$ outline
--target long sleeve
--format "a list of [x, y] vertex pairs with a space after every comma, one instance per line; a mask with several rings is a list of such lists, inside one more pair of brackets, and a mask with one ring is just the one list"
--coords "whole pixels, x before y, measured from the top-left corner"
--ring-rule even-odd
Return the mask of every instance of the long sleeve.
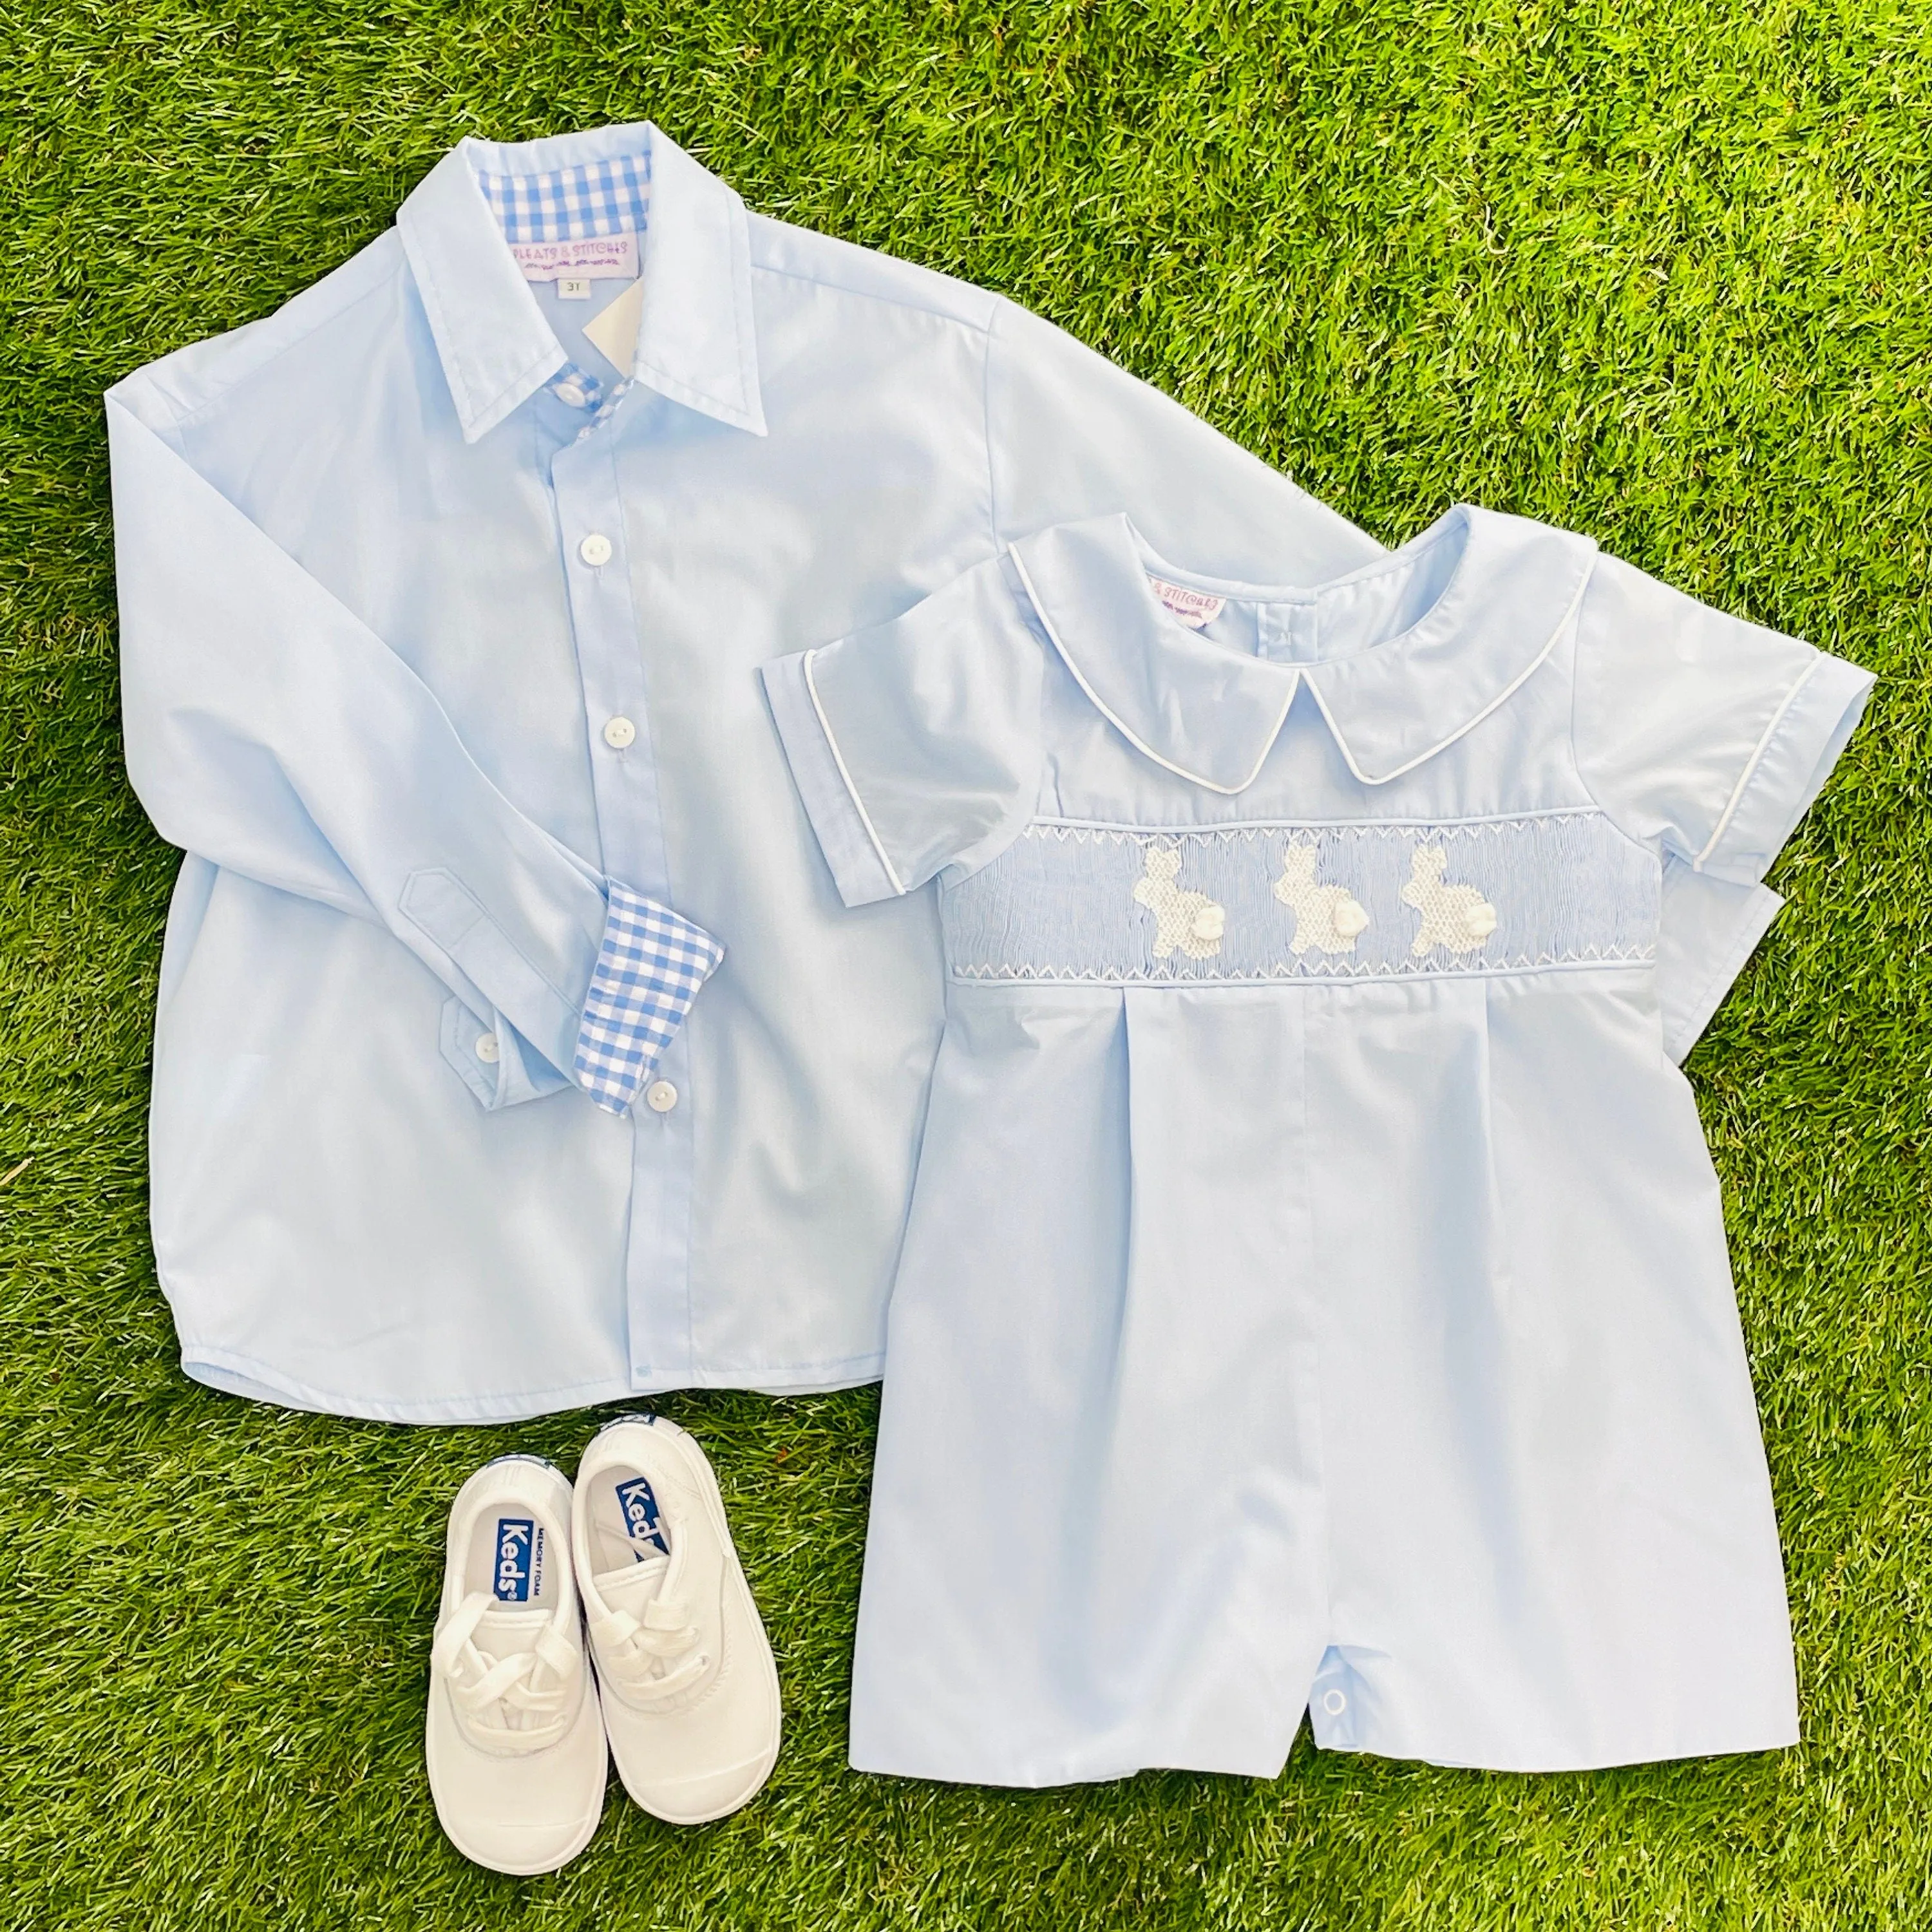
[[[586, 1039], [623, 1032], [621, 988], [614, 1019], [609, 989], [628, 941], [609, 932], [614, 906], [633, 926], [637, 902], [518, 810], [479, 770], [434, 694], [399, 657], [115, 394], [109, 400], [122, 650], [124, 727], [130, 780], [159, 830], [172, 843], [256, 880], [385, 926], [476, 1013], [494, 1016], [500, 1044], [496, 1105], [554, 1091], [575, 1078], [609, 1103], [583, 1066]], [[586, 1030], [584, 1010], [602, 982], [601, 1024]]]

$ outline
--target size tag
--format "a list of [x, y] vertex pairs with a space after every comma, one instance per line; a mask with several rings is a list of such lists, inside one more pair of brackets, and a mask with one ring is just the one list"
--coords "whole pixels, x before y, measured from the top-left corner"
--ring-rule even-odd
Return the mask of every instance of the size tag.
[[556, 279], [556, 292], [560, 298], [567, 300], [588, 300], [592, 294], [592, 279], [586, 277], [560, 276]]
[[574, 240], [510, 244], [511, 251], [526, 280], [539, 282], [560, 279], [634, 279], [639, 274], [638, 236], [634, 231], [616, 235]]
[[1148, 581], [1155, 596], [1178, 621], [1190, 628], [1201, 628], [1218, 616], [1225, 607], [1225, 598], [1172, 583], [1150, 575]]

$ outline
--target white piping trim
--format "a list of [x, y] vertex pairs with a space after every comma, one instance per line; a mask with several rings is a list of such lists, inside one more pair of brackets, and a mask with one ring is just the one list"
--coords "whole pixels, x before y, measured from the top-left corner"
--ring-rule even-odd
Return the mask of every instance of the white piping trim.
[[1822, 659], [1822, 653], [1816, 653], [1782, 700], [1754, 747], [1718, 820], [1710, 839], [1692, 862], [1694, 872], [1700, 872], [1722, 839], [1774, 735], [1804, 687]]
[[1419, 827], [1454, 831], [1465, 827], [1510, 825], [1545, 819], [1606, 818], [1603, 808], [1591, 802], [1574, 805], [1452, 817], [1378, 817], [1372, 819], [1270, 818], [1259, 820], [1212, 820], [1196, 824], [1148, 824], [1039, 814], [1028, 821], [1022, 836], [1051, 830], [1111, 833], [1138, 837], [1153, 832], [1165, 837], [1216, 836], [1232, 833], [1250, 834], [1275, 830], [1326, 830], [1366, 832]]
[[1381, 778], [1371, 777], [1360, 769], [1317, 684], [1310, 678], [1310, 688], [1352, 775], [1364, 785], [1377, 786], [1394, 782], [1444, 750], [1476, 727], [1503, 704], [1546, 662], [1578, 608], [1593, 572], [1586, 569], [1574, 595], [1542, 650], [1526, 668], [1480, 711], [1444, 739]]
[[1009, 546], [1008, 551], [1041, 622], [1064, 662], [1091, 703], [1136, 750], [1156, 764], [1191, 783], [1223, 796], [1234, 796], [1248, 788], [1257, 778], [1284, 724], [1303, 678], [1298, 666], [1292, 673], [1286, 698], [1251, 772], [1238, 785], [1222, 785], [1190, 772], [1168, 760], [1138, 736], [1099, 695], [1066, 650], [1042, 603], [1016, 546]]
[[805, 652], [802, 666], [806, 685], [815, 713], [842, 782], [888, 879], [897, 896], [904, 896], [908, 890], [892, 863], [850, 773], [820, 700], [812, 669], [817, 650]]

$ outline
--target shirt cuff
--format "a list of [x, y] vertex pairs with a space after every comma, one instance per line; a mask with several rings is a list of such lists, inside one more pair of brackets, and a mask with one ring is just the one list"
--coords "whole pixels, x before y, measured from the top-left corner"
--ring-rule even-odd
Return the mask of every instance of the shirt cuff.
[[598, 1106], [615, 1114], [628, 1111], [708, 977], [723, 960], [724, 947], [704, 929], [666, 907], [612, 880], [602, 942], [586, 995], [573, 1060], [574, 1076]]
[[1875, 680], [1870, 672], [1821, 652], [1786, 698], [1742, 776], [1709, 843], [1694, 862], [1696, 868], [1743, 884], [1760, 880], [1820, 791], [1857, 723]]
[[842, 900], [850, 908], [902, 896], [904, 888], [888, 868], [860, 801], [849, 780], [811, 685], [806, 652], [762, 665], [760, 675], [796, 788]]
[[494, 1010], [487, 1018], [479, 1018], [460, 997], [452, 994], [443, 1004], [440, 1041], [443, 1058], [486, 1110], [496, 1111], [544, 1096], [572, 1086], [571, 1077], [523, 1039], [505, 1015]]

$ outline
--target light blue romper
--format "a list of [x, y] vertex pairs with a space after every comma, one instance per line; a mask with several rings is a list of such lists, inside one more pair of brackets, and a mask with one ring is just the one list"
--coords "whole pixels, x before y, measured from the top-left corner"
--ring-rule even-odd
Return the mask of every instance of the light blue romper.
[[1557, 1770], [1790, 1744], [1797, 1718], [1780, 1554], [1712, 1172], [1689, 1088], [1667, 1052], [1655, 964], [1665, 862], [1754, 890], [1849, 736], [1871, 680], [1841, 660], [1698, 604], [1562, 531], [1462, 508], [1388, 558], [1312, 590], [1213, 581], [1153, 555], [1123, 518], [1059, 526], [1020, 542], [893, 622], [766, 668], [766, 684], [802, 796], [844, 899], [856, 906], [940, 880], [950, 1002], [894, 1298], [854, 1680], [851, 1760], [860, 1769], [1021, 1786], [1108, 1778], [1153, 1766], [1274, 1775], [1308, 1708], [1320, 1746], [1499, 1768]]

